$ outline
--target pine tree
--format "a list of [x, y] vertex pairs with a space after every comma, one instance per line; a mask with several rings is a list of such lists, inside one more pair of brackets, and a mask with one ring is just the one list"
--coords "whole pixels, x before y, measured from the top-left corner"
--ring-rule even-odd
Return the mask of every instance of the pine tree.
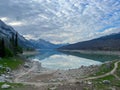
[[11, 41], [13, 46], [15, 45], [14, 40], [15, 42], [14, 37], [14, 33], [12, 33]]
[[18, 45], [18, 34], [16, 32], [15, 39], [15, 46], [17, 49]]
[[1, 38], [0, 40], [0, 57], [2, 57], [2, 51], [1, 42]]
[[4, 57], [5, 55], [5, 45], [4, 38], [2, 38], [1, 45], [1, 57]]

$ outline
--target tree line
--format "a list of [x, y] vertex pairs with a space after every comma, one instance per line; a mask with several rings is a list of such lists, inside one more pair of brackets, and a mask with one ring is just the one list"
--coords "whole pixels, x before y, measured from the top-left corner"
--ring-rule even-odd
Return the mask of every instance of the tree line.
[[9, 57], [19, 54], [17, 53], [22, 53], [22, 48], [19, 46], [18, 41], [18, 33], [14, 34], [14, 32], [11, 37], [10, 36], [8, 43], [5, 38], [0, 39], [0, 57]]

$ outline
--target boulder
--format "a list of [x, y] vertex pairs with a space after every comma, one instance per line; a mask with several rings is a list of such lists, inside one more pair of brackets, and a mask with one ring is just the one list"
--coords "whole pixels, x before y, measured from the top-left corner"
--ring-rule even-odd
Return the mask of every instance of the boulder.
[[7, 89], [11, 87], [9, 84], [4, 84], [0, 87], [3, 89]]
[[110, 84], [110, 81], [108, 80], [103, 80], [103, 84]]
[[26, 68], [30, 68], [30, 65], [27, 63], [25, 63], [24, 66]]
[[87, 84], [90, 85], [93, 83], [89, 81], [88, 80]]
[[4, 76], [0, 76], [0, 82], [5, 82], [5, 77]]
[[10, 67], [6, 67], [6, 70], [7, 72], [11, 72], [12, 71]]

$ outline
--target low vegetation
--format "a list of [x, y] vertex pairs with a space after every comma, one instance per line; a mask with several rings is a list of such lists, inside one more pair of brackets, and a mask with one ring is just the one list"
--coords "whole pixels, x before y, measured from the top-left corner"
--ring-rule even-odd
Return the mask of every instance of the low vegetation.
[[[113, 75], [111, 75], [98, 79], [92, 80], [93, 85], [94, 89], [99, 90], [111, 90], [112, 87], [119, 88], [120, 88], [120, 81], [116, 79]], [[108, 83], [109, 82], [104, 83], [102, 82], [106, 80], [110, 82]]]
[[114, 65], [115, 61], [110, 61], [112, 62], [108, 62], [104, 64], [103, 64], [99, 67], [97, 72], [92, 75], [89, 76], [97, 76], [102, 75], [111, 71], [114, 67]]
[[[7, 84], [11, 86], [11, 87], [6, 90], [9, 90], [17, 90], [18, 88], [23, 87], [24, 87], [24, 85], [20, 83], [12, 83], [0, 82], [0, 87], [4, 84]], [[5, 89], [0, 88], [0, 89], [1, 90], [5, 90]], [[16, 87], [17, 89], [15, 89]]]
[[[6, 68], [7, 67], [8, 67], [13, 70], [18, 68], [20, 65], [24, 63], [25, 62], [18, 57], [8, 57], [6, 58], [1, 58], [0, 61], [0, 66], [3, 67], [3, 68], [0, 68], [0, 74], [1, 74], [5, 73], [6, 69], [5, 71]], [[4, 67], [5, 67], [5, 68], [4, 68]]]
[[118, 67], [115, 73], [120, 79], [120, 61], [118, 64]]

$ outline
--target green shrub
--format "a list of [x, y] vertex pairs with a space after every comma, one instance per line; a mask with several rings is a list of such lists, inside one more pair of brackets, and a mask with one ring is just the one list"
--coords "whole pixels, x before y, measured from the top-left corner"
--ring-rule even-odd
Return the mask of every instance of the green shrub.
[[5, 48], [5, 55], [6, 57], [10, 57], [14, 56], [13, 52], [8, 48]]

